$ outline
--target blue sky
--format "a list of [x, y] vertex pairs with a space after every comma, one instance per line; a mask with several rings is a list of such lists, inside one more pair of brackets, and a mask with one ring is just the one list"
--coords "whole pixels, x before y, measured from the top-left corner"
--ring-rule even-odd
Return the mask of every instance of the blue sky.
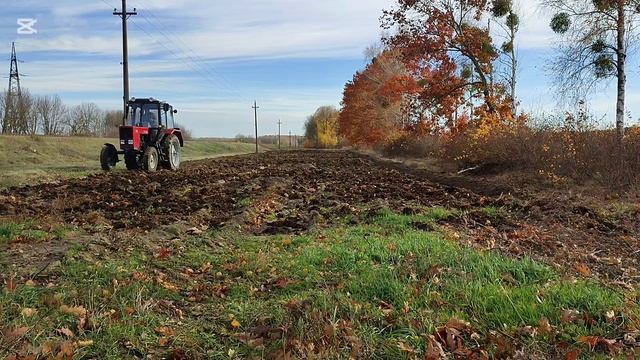
[[[320, 105], [339, 105], [344, 84], [364, 65], [363, 50], [380, 37], [379, 19], [382, 9], [392, 7], [394, 0], [223, 0], [209, 1], [187, 0], [129, 0], [129, 6], [138, 8], [139, 16], [132, 18], [130, 25], [131, 95], [139, 97], [153, 96], [171, 102], [180, 110], [179, 119], [199, 136], [226, 137], [252, 133], [252, 100], [257, 99], [260, 107], [261, 133], [276, 133], [278, 118], [283, 119], [283, 132], [301, 133], [304, 119]], [[122, 95], [121, 74], [121, 40], [119, 19], [111, 15], [113, 8], [120, 8], [120, 0], [3, 0], [9, 2], [0, 15], [0, 53], [5, 53], [7, 73], [11, 41], [17, 41], [21, 72], [29, 76], [22, 78], [23, 86], [38, 94], [60, 94], [69, 105], [92, 101], [105, 109], [119, 109]], [[519, 4], [525, 14], [519, 44], [521, 67], [520, 91], [523, 108], [536, 113], [554, 111], [556, 101], [545, 66], [551, 54], [554, 36], [548, 29], [549, 16], [538, 10], [535, 1], [523, 1]], [[613, 117], [614, 104], [611, 86], [595, 95], [590, 105], [594, 112]], [[633, 64], [629, 81], [629, 109], [635, 119], [640, 110], [637, 65]], [[17, 35], [17, 18], [37, 18], [37, 35]]]

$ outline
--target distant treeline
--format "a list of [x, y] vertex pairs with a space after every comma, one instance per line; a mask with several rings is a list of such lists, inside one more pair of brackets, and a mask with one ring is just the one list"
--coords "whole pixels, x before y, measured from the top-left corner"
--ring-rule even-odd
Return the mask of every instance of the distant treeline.
[[[281, 140], [281, 148], [294, 147], [301, 147], [304, 142], [304, 137], [297, 135], [282, 134], [280, 138]], [[278, 135], [265, 135], [258, 138], [260, 144], [265, 145], [269, 145], [278, 146]], [[235, 141], [242, 143], [255, 143], [255, 137], [248, 136], [240, 134], [235, 137]]]
[[[88, 102], [73, 106], [66, 105], [58, 95], [35, 95], [26, 90], [22, 90], [21, 94], [11, 94], [6, 91], [0, 94], [0, 134], [7, 135], [83, 136], [92, 137], [118, 137], [118, 126], [122, 124], [123, 110], [104, 110], [94, 103]], [[186, 134], [190, 136], [190, 132], [184, 128]]]

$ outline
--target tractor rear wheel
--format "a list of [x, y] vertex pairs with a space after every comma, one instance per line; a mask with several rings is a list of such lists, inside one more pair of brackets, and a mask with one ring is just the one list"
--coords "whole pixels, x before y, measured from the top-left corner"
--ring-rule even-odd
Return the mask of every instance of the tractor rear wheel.
[[124, 156], [126, 166], [128, 170], [136, 170], [139, 168], [138, 161], [138, 154], [134, 151], [128, 151]]
[[166, 159], [162, 164], [164, 168], [175, 171], [179, 169], [181, 162], [181, 154], [180, 141], [175, 135], [171, 134], [164, 139], [162, 144], [163, 148], [163, 152], [166, 157]]
[[109, 171], [113, 168], [115, 168], [118, 161], [118, 156], [117, 151], [113, 145], [104, 145], [101, 151], [100, 158], [101, 168], [105, 171]]
[[150, 146], [145, 150], [142, 161], [145, 170], [150, 172], [154, 172], [157, 170], [159, 162], [159, 155], [157, 150], [154, 146]]

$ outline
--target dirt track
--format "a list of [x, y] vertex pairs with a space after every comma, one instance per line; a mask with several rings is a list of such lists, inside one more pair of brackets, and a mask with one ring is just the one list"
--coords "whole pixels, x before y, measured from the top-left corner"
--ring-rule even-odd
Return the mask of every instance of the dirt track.
[[[593, 273], [609, 280], [637, 283], [640, 264], [638, 213], [616, 222], [601, 218], [591, 209], [571, 200], [541, 196], [518, 198], [505, 194], [498, 195], [493, 191], [482, 196], [468, 190], [431, 182], [431, 175], [350, 152], [303, 151], [262, 154], [257, 160], [255, 156], [241, 156], [190, 162], [181, 171], [174, 173], [117, 172], [54, 184], [12, 189], [0, 193], [0, 217], [36, 218], [49, 217], [83, 227], [89, 231], [152, 229], [159, 225], [168, 225], [180, 221], [191, 225], [218, 228], [230, 224], [239, 224], [258, 234], [290, 233], [303, 232], [315, 224], [329, 223], [340, 216], [352, 215], [358, 220], [364, 208], [389, 207], [400, 212], [410, 212], [421, 206], [441, 206], [463, 210], [463, 215], [442, 225], [459, 232], [463, 239], [475, 246], [498, 249], [518, 256], [529, 255], [573, 272], [584, 263]], [[480, 210], [487, 206], [503, 208], [507, 214], [496, 218]], [[455, 186], [465, 185], [463, 181], [456, 181]]]

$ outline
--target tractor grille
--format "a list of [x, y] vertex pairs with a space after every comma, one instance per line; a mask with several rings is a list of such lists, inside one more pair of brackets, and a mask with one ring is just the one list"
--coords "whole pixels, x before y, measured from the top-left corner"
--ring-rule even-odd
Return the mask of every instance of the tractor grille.
[[133, 149], [134, 147], [133, 131], [133, 127], [120, 127], [120, 145], [121, 149]]

